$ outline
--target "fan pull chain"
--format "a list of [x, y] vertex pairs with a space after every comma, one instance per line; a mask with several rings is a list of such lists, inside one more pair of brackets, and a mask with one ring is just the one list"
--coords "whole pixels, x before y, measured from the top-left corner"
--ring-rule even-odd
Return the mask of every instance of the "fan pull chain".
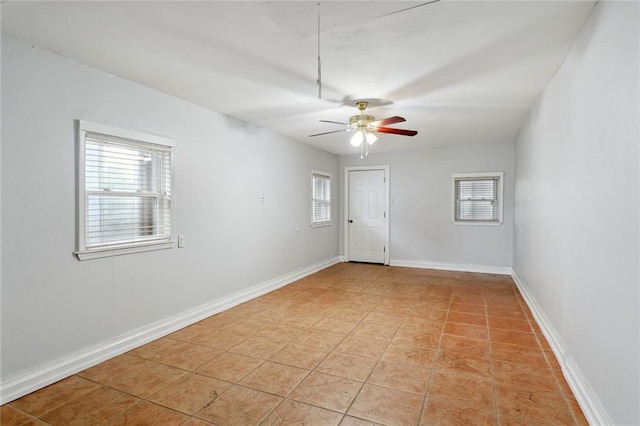
[[318, 9], [318, 13], [317, 36], [317, 44], [318, 76], [317, 81], [318, 89], [318, 99], [322, 99], [322, 89], [321, 72], [321, 68], [320, 45], [320, 2], [317, 3]]
[[368, 143], [365, 139], [361, 145], [361, 156], [360, 158], [361, 160], [368, 156]]

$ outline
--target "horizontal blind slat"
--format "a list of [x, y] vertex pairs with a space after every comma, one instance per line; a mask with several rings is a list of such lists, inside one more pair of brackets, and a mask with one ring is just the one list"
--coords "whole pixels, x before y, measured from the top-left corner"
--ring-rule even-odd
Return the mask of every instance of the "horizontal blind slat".
[[498, 178], [485, 178], [483, 179], [457, 179], [455, 182], [455, 220], [462, 220], [493, 221], [498, 221], [498, 204], [497, 200], [498, 182]]
[[94, 248], [106, 245], [133, 243], [148, 240], [169, 240], [171, 236], [171, 148], [94, 134], [90, 134], [85, 140], [85, 246]]
[[325, 175], [313, 174], [312, 177], [312, 223], [330, 222], [331, 218], [330, 199], [331, 195], [330, 190], [330, 177]]

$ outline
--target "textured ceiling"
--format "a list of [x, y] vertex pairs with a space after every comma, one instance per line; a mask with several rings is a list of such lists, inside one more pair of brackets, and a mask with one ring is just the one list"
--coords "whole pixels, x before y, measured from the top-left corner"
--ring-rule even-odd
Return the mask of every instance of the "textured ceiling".
[[316, 1], [242, 1], [44, 2], [10, 1], [2, 4], [2, 32], [86, 64], [336, 154], [356, 153], [344, 132], [309, 139], [309, 135], [341, 128], [318, 120], [347, 121], [355, 112], [355, 99], [371, 99], [368, 113], [380, 118], [401, 114], [408, 122], [392, 126], [420, 131], [414, 138], [384, 134], [371, 150], [377, 152], [512, 141], [539, 94], [566, 57], [572, 42], [595, 2], [565, 1], [464, 1], [442, 0], [435, 3], [392, 1], [329, 1], [320, 3], [320, 54], [322, 61], [323, 97], [319, 101], [317, 84], [318, 6]]

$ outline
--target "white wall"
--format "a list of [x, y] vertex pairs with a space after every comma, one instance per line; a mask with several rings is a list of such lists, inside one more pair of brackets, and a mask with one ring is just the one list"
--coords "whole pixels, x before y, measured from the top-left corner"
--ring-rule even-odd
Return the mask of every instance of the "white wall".
[[598, 422], [611, 420], [618, 425], [640, 424], [640, 374], [639, 179], [639, 39], [639, 6], [637, 2], [600, 2], [576, 40], [571, 53], [543, 93], [516, 142], [516, 175], [514, 268], [519, 280], [531, 295], [556, 338], [565, 367], [585, 379], [585, 397], [593, 391], [595, 406], [601, 404], [604, 412], [594, 413]]
[[[349, 166], [390, 165], [390, 184], [390, 263], [412, 264], [416, 266], [436, 266], [444, 268], [491, 271], [507, 271], [512, 263], [514, 171], [514, 148], [512, 143], [499, 143], [494, 145], [470, 146], [403, 152], [371, 154], [362, 161], [359, 156], [340, 156], [340, 172], [344, 179], [344, 167]], [[451, 175], [455, 173], [490, 172], [504, 171], [504, 223], [499, 226], [454, 225], [451, 221]], [[344, 216], [341, 207], [340, 234], [341, 248], [343, 255]], [[377, 143], [393, 143], [392, 137], [382, 139]]]
[[[2, 41], [2, 268], [2, 380], [9, 379], [166, 318], [217, 299], [338, 256], [338, 226], [310, 229], [310, 169], [324, 170], [338, 176], [338, 157], [300, 144], [177, 99], [3, 36]], [[185, 236], [185, 247], [81, 262], [73, 257], [75, 234], [75, 194], [74, 119], [81, 119], [175, 138], [175, 193], [177, 233]], [[331, 190], [339, 195], [337, 178]]]

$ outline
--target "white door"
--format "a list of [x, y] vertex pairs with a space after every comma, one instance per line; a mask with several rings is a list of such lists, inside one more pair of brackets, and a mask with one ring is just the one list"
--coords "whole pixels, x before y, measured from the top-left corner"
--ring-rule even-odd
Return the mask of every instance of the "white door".
[[348, 229], [348, 255], [350, 261], [355, 261], [385, 264], [386, 223], [385, 198], [385, 170], [349, 170], [348, 211], [347, 223]]

